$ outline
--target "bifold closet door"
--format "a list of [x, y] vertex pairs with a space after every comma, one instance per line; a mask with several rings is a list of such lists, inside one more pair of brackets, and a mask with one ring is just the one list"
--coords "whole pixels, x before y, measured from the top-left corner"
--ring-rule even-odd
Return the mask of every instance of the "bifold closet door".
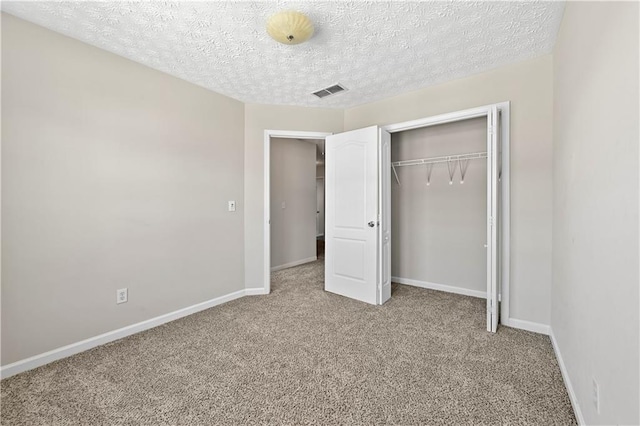
[[487, 214], [488, 221], [487, 228], [487, 330], [491, 332], [496, 332], [499, 319], [498, 314], [499, 301], [498, 300], [499, 289], [498, 272], [498, 240], [497, 236], [498, 220], [498, 144], [499, 124], [497, 107], [493, 105], [488, 112], [487, 119]]
[[[326, 222], [325, 235], [325, 290], [348, 297], [372, 304], [383, 303], [378, 285], [379, 279], [382, 275], [380, 263], [380, 220], [379, 215], [380, 201], [380, 131], [377, 125], [366, 128], [329, 136], [326, 139], [325, 154], [325, 218]], [[390, 271], [388, 266], [384, 273], [389, 273], [389, 296], [390, 294]]]

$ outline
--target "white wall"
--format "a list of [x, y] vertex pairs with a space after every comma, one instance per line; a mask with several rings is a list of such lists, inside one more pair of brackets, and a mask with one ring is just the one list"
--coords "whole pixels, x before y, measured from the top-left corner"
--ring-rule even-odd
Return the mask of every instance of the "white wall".
[[311, 142], [295, 139], [272, 138], [270, 145], [270, 171], [271, 267], [276, 268], [309, 260], [316, 257], [316, 145]]
[[[587, 424], [639, 424], [639, 271], [638, 223], [639, 217], [639, 44], [638, 3], [605, 3], [568, 2], [554, 53], [554, 158], [553, 275], [551, 323], [553, 332], [583, 417]], [[601, 407], [598, 415], [592, 402], [592, 377], [599, 383]]]
[[274, 130], [284, 130], [330, 132], [337, 133], [343, 130], [344, 110], [265, 105], [255, 104], [245, 104], [245, 144], [244, 148], [245, 170], [245, 280], [246, 288], [259, 288], [264, 286], [264, 134], [265, 129]]
[[[392, 276], [407, 279], [461, 288], [486, 294], [486, 238], [487, 174], [486, 159], [469, 161], [464, 184], [460, 184], [461, 176], [457, 162], [453, 184], [449, 185], [449, 171], [446, 163], [433, 165], [430, 183], [427, 187], [427, 166], [398, 167], [396, 171], [400, 181], [400, 186], [392, 175], [391, 185], [392, 203]], [[486, 117], [401, 132], [392, 134], [391, 155], [393, 161], [405, 160], [486, 151]]]
[[[244, 288], [243, 265], [243, 105], [239, 102], [2, 13], [2, 365], [7, 364]], [[129, 303], [116, 305], [116, 288], [129, 288]], [[227, 212], [227, 200], [238, 200], [238, 212]]]
[[346, 110], [345, 115], [345, 131], [375, 124], [391, 124], [503, 101], [511, 101], [511, 257], [510, 318], [548, 325], [550, 320], [551, 254], [552, 160], [552, 56], [543, 57], [503, 67], [467, 78], [461, 79]]

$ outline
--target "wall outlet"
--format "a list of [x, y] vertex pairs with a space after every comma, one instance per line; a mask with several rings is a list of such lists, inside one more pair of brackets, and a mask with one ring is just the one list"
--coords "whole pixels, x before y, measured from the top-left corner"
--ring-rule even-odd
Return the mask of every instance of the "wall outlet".
[[600, 414], [600, 405], [599, 390], [599, 386], [595, 378], [592, 378], [592, 401], [597, 414]]
[[118, 289], [117, 292], [117, 297], [116, 302], [117, 304], [126, 303], [128, 300], [128, 289], [126, 288], [122, 288], [124, 289]]
[[284, 200], [281, 204], [281, 208], [284, 209], [286, 208], [286, 203]]
[[236, 202], [234, 201], [228, 201], [228, 211], [231, 212], [235, 212], [236, 210]]

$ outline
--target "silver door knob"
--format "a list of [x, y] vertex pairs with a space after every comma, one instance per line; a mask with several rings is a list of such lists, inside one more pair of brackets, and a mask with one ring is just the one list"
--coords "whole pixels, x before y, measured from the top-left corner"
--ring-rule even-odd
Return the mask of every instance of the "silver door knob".
[[368, 221], [368, 225], [369, 227], [373, 227], [375, 226], [375, 222], [374, 221], [370, 221], [369, 223]]

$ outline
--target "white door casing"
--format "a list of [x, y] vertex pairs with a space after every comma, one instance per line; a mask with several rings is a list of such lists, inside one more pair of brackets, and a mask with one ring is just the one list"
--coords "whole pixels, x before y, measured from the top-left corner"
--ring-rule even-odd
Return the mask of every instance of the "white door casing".
[[487, 215], [488, 222], [487, 231], [487, 330], [491, 332], [496, 332], [498, 323], [498, 307], [499, 303], [498, 298], [498, 235], [497, 231], [498, 225], [498, 141], [498, 114], [497, 107], [494, 105], [489, 108], [487, 115]]
[[379, 295], [377, 288], [379, 270], [378, 259], [378, 217], [379, 199], [378, 186], [379, 182], [378, 145], [379, 132], [378, 125], [326, 137], [325, 151], [325, 290], [348, 297], [372, 304], [377, 304]]

